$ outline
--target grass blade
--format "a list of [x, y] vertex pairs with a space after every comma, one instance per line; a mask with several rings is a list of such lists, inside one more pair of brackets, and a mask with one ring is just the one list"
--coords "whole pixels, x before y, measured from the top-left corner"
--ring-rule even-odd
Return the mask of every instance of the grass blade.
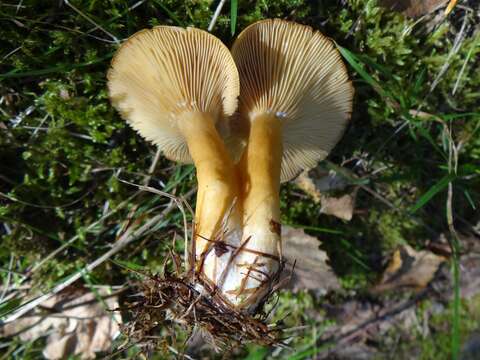
[[112, 57], [113, 51], [105, 56], [99, 58], [92, 61], [81, 63], [66, 65], [68, 64], [60, 65], [44, 69], [21, 72], [11, 71], [7, 73], [0, 74], [0, 80], [8, 78], [18, 78], [34, 76], [41, 76], [50, 74], [54, 73], [65, 72], [78, 68], [86, 67], [100, 63]]
[[441, 179], [435, 184], [425, 193], [424, 193], [410, 211], [411, 215], [417, 211], [425, 205], [439, 192], [448, 186], [448, 184], [456, 178], [456, 176], [452, 174], [450, 174], [445, 176]]
[[237, 18], [238, 3], [237, 0], [231, 0], [230, 11], [230, 17], [231, 23], [230, 21], [231, 29], [231, 35], [233, 36], [235, 34]]
[[381, 87], [377, 81], [364, 70], [361, 64], [362, 60], [357, 56], [353, 53], [347, 49], [337, 44], [337, 47], [341, 54], [344, 58], [354, 69], [361, 77], [361, 78], [371, 86], [383, 97], [390, 97], [386, 91]]
[[301, 229], [308, 230], [316, 232], [332, 234], [343, 234], [343, 232], [339, 230], [332, 229], [320, 227], [313, 226], [309, 226], [297, 224], [290, 224], [292, 227]]
[[1, 318], [6, 315], [13, 311], [20, 306], [21, 302], [21, 299], [17, 298], [13, 298], [13, 299], [5, 301], [1, 303], [0, 304], [0, 318]]
[[170, 17], [178, 26], [185, 27], [184, 23], [167, 7], [160, 1], [158, 0], [154, 0], [155, 5], [156, 4]]
[[476, 210], [476, 206], [468, 190], [469, 189], [464, 189], [464, 193], [465, 197], [467, 200], [469, 204], [473, 210]]
[[453, 284], [454, 290], [453, 313], [452, 322], [452, 337], [451, 341], [452, 353], [452, 358], [457, 360], [460, 352], [460, 274], [458, 252], [458, 243], [456, 239], [453, 239], [453, 246], [454, 250], [452, 256], [453, 259], [452, 264]]

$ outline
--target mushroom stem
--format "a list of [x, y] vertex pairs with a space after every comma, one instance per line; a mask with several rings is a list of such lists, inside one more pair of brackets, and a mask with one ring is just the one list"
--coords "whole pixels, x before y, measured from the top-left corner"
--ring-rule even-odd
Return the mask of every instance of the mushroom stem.
[[212, 115], [207, 113], [195, 112], [186, 112], [181, 115], [178, 124], [180, 130], [186, 140], [189, 151], [197, 170], [198, 187], [195, 220], [195, 233], [194, 237], [197, 266], [206, 266], [203, 270], [213, 281], [216, 277], [211, 272], [215, 272], [215, 266], [211, 264], [202, 264], [204, 254], [214, 245], [214, 241], [222, 240], [222, 232], [226, 229], [231, 230], [238, 227], [239, 221], [238, 207], [234, 206], [238, 193], [238, 186], [233, 163], [215, 127]]
[[280, 222], [279, 198], [282, 149], [282, 125], [281, 120], [273, 114], [267, 113], [263, 113], [252, 117], [250, 124], [250, 131], [247, 146], [242, 159], [244, 170], [244, 215], [245, 226], [255, 223], [256, 224], [268, 222], [267, 226], [271, 221]]
[[247, 294], [255, 294], [244, 304], [253, 305], [261, 299], [268, 288], [271, 278], [278, 268], [281, 251], [280, 222], [280, 199], [279, 195], [282, 152], [282, 120], [272, 113], [259, 113], [250, 118], [250, 131], [247, 146], [239, 165], [240, 171], [243, 175], [243, 231], [242, 242], [247, 242], [239, 263], [247, 265], [252, 269], [243, 290]]

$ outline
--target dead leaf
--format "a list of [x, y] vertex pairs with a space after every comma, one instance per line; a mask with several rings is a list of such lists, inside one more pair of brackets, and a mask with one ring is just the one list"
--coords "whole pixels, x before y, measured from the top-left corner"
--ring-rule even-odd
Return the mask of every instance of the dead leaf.
[[432, 13], [440, 8], [446, 4], [449, 0], [383, 0], [379, 3], [383, 6], [396, 11], [401, 12], [410, 17], [418, 17]]
[[321, 196], [321, 212], [328, 215], [332, 215], [344, 220], [351, 221], [353, 214], [356, 195], [356, 190], [351, 194], [347, 194], [340, 197]]
[[433, 278], [439, 267], [447, 259], [424, 250], [418, 252], [409, 246], [405, 245], [396, 250], [388, 266], [382, 275], [382, 279], [379, 284], [372, 289], [372, 292], [376, 293], [399, 288], [408, 287], [420, 289], [426, 287]]
[[339, 197], [329, 196], [323, 193], [332, 190], [336, 190], [345, 188], [347, 184], [345, 178], [338, 175], [334, 172], [328, 172], [316, 167], [315, 169], [300, 174], [295, 181], [296, 185], [307, 194], [311, 196], [315, 203], [321, 203], [321, 213], [332, 215], [344, 220], [348, 221], [352, 219], [357, 189], [356, 187], [351, 194], [346, 194]]
[[[419, 357], [416, 347], [400, 355], [389, 349], [399, 349], [399, 345], [427, 338], [437, 331], [445, 332], [444, 324], [436, 324], [430, 320], [448, 310], [454, 296], [455, 288], [451, 269], [447, 266], [432, 266], [430, 274], [435, 273], [435, 268], [439, 270], [427, 289], [414, 293], [404, 293], [397, 291], [390, 296], [379, 299], [354, 296], [339, 302], [323, 302], [322, 306], [325, 311], [319, 315], [318, 310], [312, 310], [312, 318], [318, 321], [333, 320], [335, 325], [327, 327], [318, 342], [335, 344], [331, 347], [319, 351], [315, 359], [356, 359], [355, 355], [357, 351], [361, 354], [367, 353], [371, 350], [380, 352], [372, 357], [411, 359]], [[470, 241], [480, 247], [479, 239], [462, 237], [461, 250], [467, 249], [460, 257], [460, 294], [467, 313], [473, 314], [478, 303], [477, 297], [480, 292], [480, 256], [477, 250], [471, 250], [465, 242]], [[400, 273], [405, 266], [410, 273], [412, 268], [418, 267], [420, 259], [433, 265], [446, 260], [440, 256], [436, 256], [427, 251], [417, 253], [411, 249], [400, 248], [389, 265], [389, 273]], [[463, 345], [460, 359], [465, 360], [479, 359], [480, 338], [477, 330]], [[407, 268], [405, 258], [413, 258]], [[402, 256], [402, 251], [408, 254]], [[386, 354], [384, 348], [389, 350]]]
[[[334, 190], [344, 190], [350, 183], [345, 176], [332, 170], [325, 169], [318, 165], [316, 168], [303, 172], [296, 178], [295, 182], [297, 186], [313, 198], [318, 202], [320, 201], [320, 194], [326, 192]], [[342, 171], [349, 171], [346, 169], [342, 168]]]
[[[341, 288], [337, 278], [327, 263], [328, 257], [326, 253], [319, 248], [321, 242], [316, 238], [306, 234], [303, 229], [297, 229], [287, 226], [282, 226], [283, 258], [291, 265], [295, 263], [294, 274], [286, 274], [286, 276], [292, 275], [291, 282], [286, 286], [295, 291], [306, 289], [307, 290], [312, 290], [320, 296], [331, 290], [335, 290]], [[287, 267], [288, 272], [291, 268]]]
[[118, 300], [116, 296], [108, 297], [107, 290], [98, 289], [98, 295], [103, 298], [103, 303], [99, 302], [95, 294], [85, 289], [75, 289], [73, 292], [70, 288], [54, 296], [43, 303], [36, 311], [13, 322], [5, 324], [0, 330], [1, 337], [19, 336], [22, 341], [29, 341], [37, 339], [48, 334], [43, 354], [46, 359], [63, 359], [73, 355], [79, 355], [81, 359], [95, 359], [95, 353], [109, 350], [113, 339], [119, 334], [121, 318], [118, 312], [109, 312], [104, 308], [111, 309], [118, 308]]
[[[460, 257], [459, 266], [461, 272], [460, 281], [460, 294], [463, 299], [470, 300], [480, 295], [480, 254], [477, 252], [468, 253], [468, 252]], [[439, 278], [447, 279], [447, 281], [441, 282], [434, 282], [432, 285], [437, 293], [441, 295], [443, 303], [453, 301], [454, 287], [454, 282], [452, 272], [450, 268], [445, 266], [440, 270]], [[462, 250], [467, 249], [462, 242]]]
[[304, 171], [295, 179], [295, 183], [299, 188], [312, 197], [315, 203], [319, 203], [321, 198], [321, 194], [320, 192], [316, 187], [314, 182], [311, 177], [308, 176], [308, 172]]

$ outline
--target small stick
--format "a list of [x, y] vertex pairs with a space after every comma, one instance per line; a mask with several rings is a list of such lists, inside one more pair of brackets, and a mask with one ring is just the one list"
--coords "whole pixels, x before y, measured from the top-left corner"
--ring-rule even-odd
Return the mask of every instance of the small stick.
[[64, 3], [71, 8], [81, 16], [89, 22], [94, 25], [99, 29], [112, 38], [113, 41], [118, 44], [120, 43], [119, 39], [111, 33], [109, 32], [101, 26], [93, 21], [93, 20], [81, 11], [71, 4], [69, 0], [64, 0]]
[[207, 30], [210, 32], [212, 31], [213, 27], [214, 27], [218, 17], [226, 1], [227, 0], [220, 0], [219, 4], [218, 4], [213, 16]]

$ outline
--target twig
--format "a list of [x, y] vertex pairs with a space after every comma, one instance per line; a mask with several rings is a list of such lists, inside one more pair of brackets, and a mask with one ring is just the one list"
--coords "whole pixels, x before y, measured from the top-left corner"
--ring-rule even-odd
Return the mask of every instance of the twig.
[[212, 31], [213, 27], [214, 27], [218, 17], [226, 1], [227, 0], [220, 0], [214, 13], [210, 23], [207, 30], [210, 32]]
[[3, 57], [3, 60], [5, 60], [12, 55], [18, 51], [23, 47], [21, 46], [18, 47], [12, 50]]
[[[194, 212], [189, 203], [182, 197], [178, 197], [157, 189], [152, 187], [140, 185], [121, 179], [116, 177], [119, 181], [130, 185], [135, 186], [142, 191], [146, 191], [170, 198], [170, 199], [176, 203], [180, 210], [182, 214], [184, 226], [185, 253], [185, 264], [188, 269], [189, 256], [188, 258], [188, 223], [184, 207], [185, 206], [189, 211], [193, 218], [194, 216]], [[196, 189], [192, 189], [193, 192]], [[159, 155], [159, 152], [156, 153]]]
[[34, 131], [30, 137], [30, 141], [35, 137], [42, 126], [49, 116], [49, 114], [48, 114], [43, 117], [38, 126]]
[[439, 83], [441, 79], [446, 72], [449, 68], [451, 63], [450, 62], [451, 58], [459, 51], [462, 44], [466, 36], [465, 31], [468, 22], [468, 18], [469, 17], [465, 16], [460, 30], [456, 36], [451, 50], [448, 55], [446, 60], [432, 84], [429, 91], [429, 94], [432, 93]]
[[112, 38], [115, 43], [119, 44], [120, 42], [118, 38], [114, 35], [95, 22], [88, 16], [71, 4], [69, 0], [63, 0], [65, 4], [71, 8], [81, 16], [89, 22], [94, 25], [99, 29]]
[[133, 10], [143, 4], [146, 0], [142, 0], [138, 1], [127, 9], [127, 11], [129, 11]]
[[0, 192], [0, 197], [2, 197], [13, 202], [16, 202], [27, 206], [44, 209], [60, 209], [64, 208], [69, 207], [79, 202], [90, 193], [93, 191], [93, 188], [75, 200], [69, 203], [56, 206], [50, 205], [41, 205], [28, 202], [21, 200], [20, 200], [2, 192]]
[[34, 105], [30, 105], [24, 110], [19, 113], [15, 116], [10, 119], [9, 120], [9, 121], [12, 125], [13, 129], [14, 128], [21, 124], [22, 121], [33, 112], [36, 108], [36, 106]]
[[452, 10], [453, 10], [457, 3], [457, 0], [450, 0], [450, 1], [444, 13], [446, 17]]
[[452, 91], [452, 95], [455, 95], [456, 92], [460, 83], [461, 79], [472, 54], [473, 50], [476, 47], [472, 46], [469, 51], [466, 58], [458, 75], [454, 87]]
[[184, 358], [188, 360], [195, 360], [192, 357], [184, 353], [180, 354], [176, 349], [169, 345], [168, 344], [168, 349], [174, 354], [177, 356], [181, 356], [181, 358]]
[[[459, 238], [454, 226], [453, 211], [453, 186], [452, 182], [449, 182], [447, 195], [446, 210], [447, 223], [451, 237], [450, 244], [453, 262], [452, 265], [453, 278], [454, 296], [452, 327], [451, 346], [452, 358], [457, 360], [459, 353], [459, 326], [460, 310], [459, 306], [460, 302], [460, 284], [459, 257]], [[458, 149], [455, 145], [451, 132], [451, 129], [445, 124], [444, 131], [448, 137], [448, 150], [449, 155], [448, 162], [448, 172], [456, 174], [457, 172], [458, 160]]]
[[[126, 12], [124, 14], [115, 16], [113, 19], [110, 19], [110, 22], [115, 19], [117, 19], [121, 17], [126, 13], [132, 10], [133, 10], [143, 4], [147, 0], [141, 0], [139, 1], [128, 8]], [[90, 33], [95, 31], [95, 30], [99, 29], [99, 27], [96, 23], [95, 26], [87, 31], [84, 35], [91, 36]], [[109, 43], [109, 40], [101, 39], [99, 40], [108, 41]]]
[[16, 7], [16, 11], [15, 14], [19, 14], [18, 13], [21, 7], [22, 9], [23, 7], [23, 0], [20, 0]]
[[[49, 131], [53, 128], [63, 128], [66, 126], [58, 127], [54, 127], [50, 128], [50, 127], [30, 126], [22, 126], [18, 128], [20, 128], [28, 130], [34, 130], [34, 133], [37, 133], [39, 131], [44, 131], [48, 132]], [[71, 136], [74, 137], [90, 141], [94, 142], [93, 141], [93, 137], [90, 136], [85, 134], [68, 131], [66, 133]]]
[[147, 186], [149, 183], [154, 172], [161, 155], [161, 151], [158, 147], [154, 157], [154, 158], [146, 176], [145, 177], [143, 183], [143, 185]]
[[1, 295], [0, 296], [0, 303], [2, 302], [9, 289], [11, 279], [13, 264], [14, 259], [14, 255], [12, 254], [10, 257], [9, 267], [6, 281]]

